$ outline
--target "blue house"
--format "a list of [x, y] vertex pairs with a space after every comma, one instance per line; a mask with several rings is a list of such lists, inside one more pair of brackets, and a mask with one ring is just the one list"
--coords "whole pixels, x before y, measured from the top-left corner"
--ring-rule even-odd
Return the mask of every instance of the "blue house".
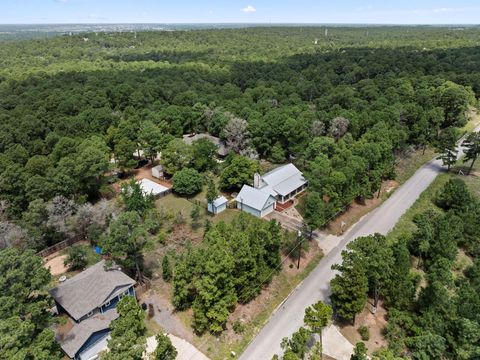
[[244, 185], [239, 193], [236, 198], [237, 208], [241, 210], [257, 217], [263, 217], [268, 214], [272, 212], [275, 208], [276, 200], [272, 195], [267, 192], [265, 192], [247, 185]]
[[225, 210], [226, 210], [228, 201], [224, 196], [220, 196], [212, 202], [208, 203], [208, 210], [210, 213], [217, 214]]
[[292, 164], [288, 164], [279, 167], [269, 172], [262, 176], [255, 174], [253, 184], [255, 186], [244, 185], [236, 198], [237, 204], [237, 208], [258, 217], [262, 217], [270, 213], [276, 208], [276, 203], [285, 204], [293, 199], [307, 188], [308, 183], [301, 172]]
[[109, 324], [118, 317], [116, 306], [119, 300], [125, 296], [135, 296], [135, 281], [121, 271], [118, 265], [113, 264], [109, 266], [103, 260], [54, 288], [50, 292], [55, 301], [58, 314], [67, 319], [67, 326], [56, 327], [56, 339], [67, 356], [73, 359], [85, 360], [94, 358], [99, 353], [107, 348], [107, 342], [109, 338]]

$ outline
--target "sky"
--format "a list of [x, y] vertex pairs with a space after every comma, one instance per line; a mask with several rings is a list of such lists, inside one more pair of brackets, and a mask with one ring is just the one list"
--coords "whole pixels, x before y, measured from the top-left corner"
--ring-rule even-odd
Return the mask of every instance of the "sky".
[[0, 0], [0, 24], [83, 23], [304, 23], [415, 24], [480, 24], [480, 0], [320, 0], [227, 0], [221, 1], [191, 0]]

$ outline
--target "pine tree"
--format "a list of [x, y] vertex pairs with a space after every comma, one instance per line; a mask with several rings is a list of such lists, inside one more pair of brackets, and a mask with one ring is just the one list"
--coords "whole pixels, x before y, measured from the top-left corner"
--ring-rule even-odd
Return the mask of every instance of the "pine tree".
[[328, 305], [320, 301], [305, 309], [304, 323], [314, 332], [319, 334], [320, 340], [320, 347], [323, 348], [322, 337], [322, 330], [327, 326], [331, 319], [332, 315], [332, 308]]
[[342, 252], [343, 262], [341, 265], [333, 265], [332, 269], [340, 271], [330, 283], [331, 289], [331, 299], [333, 307], [338, 315], [345, 319], [353, 319], [354, 324], [356, 315], [363, 310], [367, 300], [368, 282], [363, 265], [352, 253]]
[[465, 157], [463, 162], [471, 161], [471, 163], [467, 173], [469, 175], [473, 167], [475, 162], [480, 154], [480, 132], [474, 132], [469, 134], [467, 138], [463, 141], [462, 146], [465, 147]]
[[443, 165], [446, 166], [448, 171], [450, 170], [451, 166], [455, 164], [457, 160], [457, 148], [456, 150], [457, 133], [455, 128], [446, 128], [440, 135], [437, 145], [437, 151], [441, 154], [436, 158], [442, 160]]
[[178, 354], [176, 349], [173, 345], [170, 339], [167, 335], [161, 334], [156, 335], [157, 347], [152, 355], [151, 360], [175, 360]]

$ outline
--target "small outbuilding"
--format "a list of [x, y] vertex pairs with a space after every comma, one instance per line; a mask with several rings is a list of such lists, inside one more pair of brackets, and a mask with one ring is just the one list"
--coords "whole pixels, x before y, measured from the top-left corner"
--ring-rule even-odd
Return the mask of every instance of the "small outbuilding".
[[144, 178], [139, 181], [139, 184], [141, 188], [143, 193], [146, 195], [150, 195], [150, 194], [156, 197], [161, 197], [166, 195], [170, 193], [170, 189], [155, 182], [149, 179]]
[[228, 201], [224, 196], [220, 196], [212, 202], [211, 201], [208, 205], [208, 210], [210, 213], [217, 214], [225, 210], [226, 210]]
[[153, 167], [152, 166], [151, 172], [152, 176], [158, 179], [164, 178], [163, 167], [162, 165], [158, 165]]

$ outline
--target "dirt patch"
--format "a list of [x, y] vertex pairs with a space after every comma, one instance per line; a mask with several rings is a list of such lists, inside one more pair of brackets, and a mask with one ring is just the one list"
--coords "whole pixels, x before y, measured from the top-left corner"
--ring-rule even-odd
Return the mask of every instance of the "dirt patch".
[[[381, 204], [385, 200], [385, 196], [381, 196], [377, 199], [376, 193], [373, 198], [364, 200], [364, 203], [354, 202], [350, 204], [347, 210], [343, 213], [335, 218], [335, 220], [331, 221], [327, 227], [327, 230], [330, 234], [339, 235], [343, 234], [350, 226], [354, 224], [363, 216]], [[395, 180], [387, 180], [382, 185], [382, 193], [387, 194], [391, 192], [400, 185]]]
[[317, 241], [309, 241], [309, 252], [303, 253], [300, 259], [300, 267], [301, 268], [297, 269], [297, 259], [287, 258], [282, 265], [282, 271], [289, 275], [293, 276], [299, 272], [303, 271], [310, 261], [320, 254], [322, 254], [322, 250], [319, 247]]
[[50, 270], [51, 275], [54, 276], [62, 275], [68, 271], [68, 269], [64, 264], [65, 259], [69, 256], [67, 255], [59, 255], [57, 252], [55, 257], [49, 256], [50, 260], [46, 261], [44, 265], [45, 268]]
[[151, 172], [151, 168], [156, 165], [149, 164], [138, 169], [132, 170], [131, 175], [128, 177], [111, 185], [112, 188], [117, 194], [120, 193], [121, 185], [129, 181], [133, 177], [138, 180], [144, 179], [145, 178], [157, 183], [170, 189], [171, 189], [173, 185], [171, 181], [166, 179], [158, 179], [152, 176]]
[[[355, 325], [353, 325], [346, 323], [340, 323], [339, 326], [340, 332], [353, 344], [362, 341], [364, 342], [368, 349], [368, 353], [371, 354], [378, 349], [387, 346], [388, 344], [382, 333], [384, 328], [387, 324], [387, 311], [383, 306], [383, 302], [380, 302], [375, 315], [371, 313], [373, 300], [369, 299], [365, 308], [356, 318]], [[369, 330], [369, 341], [362, 340], [358, 330], [362, 326], [366, 326]]]

